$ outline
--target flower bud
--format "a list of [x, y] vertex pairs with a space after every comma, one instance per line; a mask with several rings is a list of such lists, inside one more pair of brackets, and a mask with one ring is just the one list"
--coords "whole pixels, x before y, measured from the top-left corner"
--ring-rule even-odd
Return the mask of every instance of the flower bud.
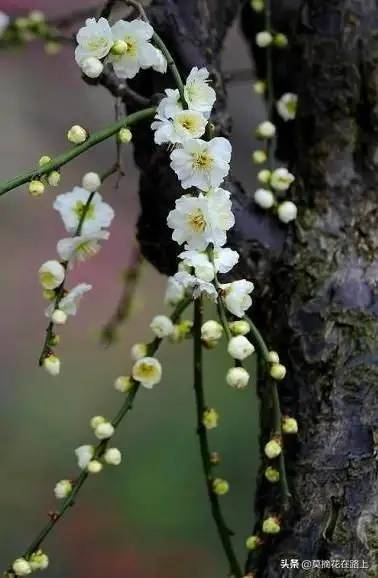
[[126, 41], [118, 39], [120, 40], [116, 40], [110, 50], [111, 53], [115, 55], [125, 55], [128, 50], [128, 45]]
[[107, 449], [104, 455], [104, 460], [107, 464], [116, 466], [120, 464], [121, 462], [122, 456], [120, 450], [116, 448], [110, 448], [108, 449]]
[[97, 192], [101, 185], [101, 180], [99, 175], [95, 172], [88, 172], [83, 176], [82, 181], [82, 185], [87, 191], [92, 192]]
[[65, 270], [63, 266], [56, 260], [49, 260], [42, 264], [39, 270], [38, 274], [40, 283], [44, 289], [51, 290], [55, 289], [61, 285], [65, 277]]
[[212, 452], [211, 452], [209, 457], [211, 465], [215, 466], [219, 464], [221, 460], [219, 452], [214, 451]]
[[53, 171], [49, 173], [47, 177], [48, 184], [53, 187], [57, 187], [59, 185], [61, 178], [59, 171]]
[[254, 199], [255, 203], [263, 209], [267, 209], [271, 208], [274, 204], [275, 202], [275, 198], [273, 194], [269, 189], [260, 188], [255, 191], [254, 195]]
[[266, 82], [262, 80], [258, 80], [260, 81], [256, 81], [253, 86], [254, 92], [259, 95], [263, 95], [265, 93], [266, 89]]
[[12, 566], [13, 572], [14, 572], [16, 576], [24, 576], [29, 575], [32, 571], [32, 570], [28, 561], [23, 558], [19, 558], [14, 561], [14, 562]]
[[89, 78], [98, 78], [102, 74], [104, 66], [100, 60], [95, 57], [87, 57], [81, 64], [81, 69], [85, 76]]
[[265, 445], [264, 452], [266, 456], [270, 459], [274, 459], [280, 455], [282, 451], [282, 447], [280, 441], [276, 439], [272, 439]]
[[55, 291], [53, 290], [48, 289], [44, 289], [42, 293], [43, 298], [49, 301], [51, 301], [55, 299]]
[[62, 46], [59, 42], [51, 40], [44, 44], [44, 50], [47, 55], [52, 56], [58, 54], [61, 50]]
[[239, 360], [243, 360], [249, 356], [255, 351], [254, 347], [248, 340], [244, 335], [240, 335], [238, 336], [232, 337], [229, 341], [227, 350], [230, 356], [234, 358]]
[[268, 358], [269, 362], [272, 363], [279, 363], [279, 356], [277, 352], [272, 350], [273, 351], [269, 351]]
[[29, 561], [30, 566], [33, 572], [34, 571], [40, 570], [44, 570], [48, 567], [49, 563], [49, 559], [47, 555], [40, 550], [36, 551], [38, 552], [35, 552], [30, 556]]
[[103, 464], [100, 461], [96, 460], [92, 460], [88, 463], [87, 468], [88, 472], [92, 474], [96, 474], [100, 472], [103, 468]]
[[50, 163], [52, 159], [51, 157], [47, 155], [42, 155], [44, 156], [41, 156], [38, 162], [38, 165], [41, 167], [46, 164]]
[[246, 540], [246, 546], [248, 550], [255, 550], [259, 548], [263, 543], [262, 539], [259, 536], [255, 535], [250, 535]]
[[114, 434], [114, 429], [113, 425], [109, 422], [107, 421], [103, 421], [105, 422], [98, 423], [98, 424], [94, 429], [94, 433], [97, 438], [101, 440], [108, 439]]
[[32, 10], [28, 15], [29, 21], [30, 21], [34, 24], [40, 24], [44, 22], [45, 20], [45, 15], [42, 11], [38, 10]]
[[141, 383], [142, 386], [148, 389], [152, 389], [152, 387], [161, 381], [162, 373], [162, 367], [160, 363], [156, 358], [152, 357], [143, 357], [135, 362], [132, 369], [132, 375], [135, 380]]
[[248, 384], [250, 376], [248, 372], [244, 368], [240, 367], [234, 367], [229, 369], [226, 375], [226, 381], [229, 386], [236, 389], [240, 389], [245, 388]]
[[143, 343], [137, 343], [132, 346], [131, 351], [131, 356], [134, 361], [136, 361], [146, 356], [147, 354], [147, 345]]
[[174, 325], [172, 333], [169, 338], [172, 343], [178, 343], [183, 341], [190, 336], [192, 330], [193, 324], [190, 320], [183, 320], [178, 324]]
[[162, 315], [158, 315], [153, 318], [151, 322], [150, 327], [154, 334], [159, 338], [163, 338], [168, 336], [172, 334], [174, 329], [173, 324], [169, 317]]
[[118, 139], [120, 143], [125, 144], [129, 143], [132, 139], [132, 132], [127, 128], [121, 128], [118, 133]]
[[55, 486], [54, 491], [55, 497], [58, 499], [63, 499], [69, 496], [72, 491], [72, 485], [71, 481], [67, 480], [60, 480]]
[[264, 170], [259, 171], [257, 175], [257, 180], [263, 184], [268, 184], [271, 178], [271, 171], [267, 169], [262, 169]]
[[251, 0], [250, 4], [252, 9], [256, 12], [258, 12], [258, 13], [263, 11], [265, 6], [264, 4], [264, 0]]
[[80, 469], [85, 469], [94, 456], [94, 447], [91, 445], [83, 445], [75, 449], [75, 453], [77, 457], [78, 461], [78, 465]]
[[202, 422], [206, 429], [213, 429], [217, 427], [218, 423], [219, 416], [215, 409], [211, 408], [206, 410], [205, 410], [202, 417]]
[[69, 141], [70, 142], [77, 145], [83, 143], [87, 140], [88, 136], [87, 132], [84, 128], [79, 125], [75, 125], [71, 127], [67, 133], [67, 137]]
[[271, 534], [275, 534], [279, 533], [281, 528], [279, 519], [276, 517], [271, 516], [267, 518], [263, 521], [262, 530], [264, 533]]
[[295, 204], [293, 202], [289, 201], [284, 201], [279, 205], [277, 210], [278, 214], [278, 218], [284, 223], [286, 224], [296, 219], [297, 215], [297, 208]]
[[53, 334], [50, 339], [49, 342], [49, 346], [54, 347], [58, 345], [59, 345], [60, 341], [60, 336], [56, 334]]
[[278, 482], [280, 478], [280, 474], [278, 470], [270, 466], [268, 467], [267, 467], [264, 473], [265, 477], [269, 482], [274, 483]]
[[134, 384], [132, 379], [128, 376], [118, 376], [114, 382], [114, 388], [118, 391], [122, 393], [126, 393], [130, 391], [133, 388]]
[[262, 164], [267, 161], [267, 156], [264, 150], [255, 150], [252, 154], [252, 160], [254, 164]]
[[290, 417], [288, 416], [284, 416], [282, 420], [282, 429], [283, 433], [288, 434], [294, 434], [298, 433], [298, 424], [295, 418]]
[[241, 335], [245, 335], [249, 333], [250, 331], [250, 326], [247, 320], [238, 320], [229, 323], [229, 327], [231, 332], [233, 336]]
[[29, 184], [29, 192], [32, 196], [37, 197], [38, 197], [44, 194], [45, 188], [44, 184], [39, 180], [31, 180]]
[[217, 478], [213, 480], [212, 485], [213, 490], [215, 494], [219, 495], [223, 495], [226, 494], [229, 490], [229, 484], [226, 480], [219, 478]]
[[51, 354], [44, 358], [43, 362], [43, 366], [48, 373], [53, 376], [57, 376], [60, 372], [60, 364], [61, 366], [60, 360], [56, 355], [52, 354]]
[[66, 323], [67, 319], [67, 314], [63, 311], [59, 309], [55, 309], [52, 314], [51, 317], [52, 322], [58, 325], [62, 325]]
[[223, 327], [218, 322], [213, 320], [209, 320], [204, 323], [201, 328], [201, 335], [202, 341], [206, 344], [216, 344], [220, 340], [223, 335]]
[[273, 363], [271, 366], [270, 370], [270, 374], [272, 378], [279, 381], [284, 379], [284, 378], [286, 374], [286, 367], [283, 365], [279, 363]]
[[286, 35], [281, 33], [279, 33], [275, 35], [273, 41], [275, 46], [279, 47], [280, 48], [284, 48], [288, 46], [288, 39]]
[[261, 123], [257, 127], [256, 131], [256, 135], [258, 138], [265, 139], [269, 139], [274, 137], [276, 133], [276, 128], [274, 124], [269, 121], [265, 121]]
[[270, 182], [271, 187], [278, 191], [286, 191], [291, 185], [294, 182], [295, 178], [293, 174], [289, 172], [286, 168], [282, 167], [282, 168], [275, 169], [271, 175]]
[[268, 31], [262, 31], [257, 34], [255, 39], [256, 41], [257, 46], [261, 47], [259, 48], [264, 48], [268, 46], [272, 43], [273, 39], [273, 38], [272, 34]]
[[90, 426], [92, 429], [96, 429], [97, 426], [107, 421], [103, 416], [95, 416], [91, 418], [90, 422]]

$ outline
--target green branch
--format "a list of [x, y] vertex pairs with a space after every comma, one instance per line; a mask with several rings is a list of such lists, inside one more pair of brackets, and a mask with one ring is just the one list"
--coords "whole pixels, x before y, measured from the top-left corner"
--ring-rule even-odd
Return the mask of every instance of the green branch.
[[9, 191], [18, 187], [34, 179], [38, 179], [43, 175], [60, 168], [78, 156], [117, 133], [121, 128], [131, 126], [142, 120], [150, 118], [154, 116], [156, 109], [151, 107], [123, 117], [118, 121], [112, 124], [100, 131], [91, 134], [84, 143], [74, 146], [56, 157], [52, 161], [26, 173], [10, 180], [0, 183], [0, 196]]

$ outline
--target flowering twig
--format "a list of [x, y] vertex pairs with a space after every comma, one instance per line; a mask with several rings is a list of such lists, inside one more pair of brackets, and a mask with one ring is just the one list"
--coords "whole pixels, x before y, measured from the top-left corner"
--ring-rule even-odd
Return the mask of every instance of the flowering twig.
[[0, 196], [9, 191], [18, 187], [34, 179], [37, 179], [42, 176], [60, 168], [81, 154], [117, 133], [122, 128], [131, 126], [142, 120], [150, 118], [155, 114], [155, 108], [150, 107], [123, 117], [118, 121], [97, 132], [91, 134], [83, 143], [70, 148], [47, 163], [20, 176], [5, 182], [0, 183]]
[[[38, 550], [46, 538], [70, 507], [74, 505], [77, 496], [84, 484], [88, 478], [89, 474], [87, 470], [83, 470], [71, 483], [73, 488], [71, 493], [63, 502], [59, 510], [50, 514], [50, 520], [42, 529], [24, 552], [23, 557], [27, 560], [32, 554]], [[140, 383], [134, 379], [130, 378], [132, 388], [127, 395], [125, 400], [117, 413], [111, 421], [111, 424], [115, 430], [132, 407], [134, 401], [140, 387]], [[173, 323], [177, 322], [183, 312], [191, 302], [191, 298], [185, 298], [179, 303], [171, 314], [170, 318]], [[109, 443], [109, 439], [104, 439], [98, 443], [94, 451], [93, 458], [97, 459], [103, 456]], [[147, 345], [147, 354], [151, 356], [155, 354], [163, 340], [157, 337]], [[9, 577], [14, 576], [12, 568], [8, 568], [7, 574]]]
[[203, 423], [203, 418], [206, 408], [203, 385], [202, 352], [201, 332], [202, 320], [202, 308], [201, 297], [194, 302], [194, 387], [196, 402], [197, 424], [197, 431], [199, 438], [201, 457], [203, 470], [206, 482], [207, 490], [213, 518], [217, 528], [222, 545], [230, 566], [230, 571], [235, 578], [240, 578], [242, 574], [230, 537], [232, 533], [226, 524], [222, 513], [218, 496], [214, 490], [212, 472], [212, 465], [206, 428]]

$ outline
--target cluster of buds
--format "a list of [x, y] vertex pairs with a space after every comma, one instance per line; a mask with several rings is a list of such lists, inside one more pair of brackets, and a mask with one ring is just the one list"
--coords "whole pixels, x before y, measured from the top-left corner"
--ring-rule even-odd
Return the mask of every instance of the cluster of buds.
[[45, 50], [47, 54], [57, 54], [61, 47], [60, 43], [56, 40], [56, 31], [49, 24], [46, 20], [45, 14], [39, 10], [32, 10], [27, 14], [11, 20], [7, 14], [0, 12], [0, 41], [2, 45], [9, 46], [20, 46], [37, 39], [42, 39], [45, 43]]
[[26, 576], [30, 574], [35, 571], [46, 570], [49, 564], [49, 559], [47, 555], [41, 550], [37, 550], [28, 557], [21, 557], [15, 560], [12, 565], [12, 570], [15, 576]]
[[[56, 188], [59, 184], [61, 179], [60, 171], [54, 169], [49, 172], [45, 173], [39, 177], [37, 176], [29, 182], [29, 192], [31, 196], [36, 197], [41, 197], [45, 191], [46, 186], [48, 185]], [[40, 157], [38, 163], [38, 167], [45, 170], [45, 165], [52, 163], [52, 158], [48, 155], [44, 155]]]
[[286, 368], [280, 361], [278, 353], [274, 351], [270, 351], [268, 360], [270, 365], [269, 369], [269, 373], [272, 378], [278, 381], [280, 381], [284, 379], [286, 375]]

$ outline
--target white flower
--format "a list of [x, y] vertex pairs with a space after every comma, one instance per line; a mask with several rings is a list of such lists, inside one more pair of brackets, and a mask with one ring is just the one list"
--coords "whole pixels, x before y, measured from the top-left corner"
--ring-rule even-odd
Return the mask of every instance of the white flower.
[[240, 367], [234, 367], [229, 369], [226, 375], [226, 381], [229, 386], [236, 389], [240, 389], [244, 388], [248, 385], [249, 379], [249, 374], [244, 368]]
[[103, 64], [98, 58], [94, 57], [88, 57], [83, 60], [81, 64], [81, 68], [86, 77], [93, 78], [98, 78], [101, 74], [103, 70]]
[[65, 276], [65, 270], [63, 266], [58, 261], [54, 260], [49, 260], [42, 264], [39, 270], [39, 279], [40, 283], [44, 289], [52, 290], [60, 286], [64, 280]]
[[[91, 193], [85, 189], [80, 187], [74, 187], [72, 191], [57, 196], [53, 206], [60, 214], [67, 231], [71, 233], [75, 233], [83, 214], [84, 208], [88, 200]], [[102, 197], [99, 193], [95, 193], [92, 198], [81, 228], [81, 234], [85, 235], [98, 232], [102, 228], [110, 226], [114, 216], [114, 211], [108, 204], [102, 201]]]
[[105, 453], [104, 456], [104, 460], [107, 464], [112, 465], [119, 465], [121, 462], [122, 456], [120, 450], [117, 448], [108, 448]]
[[216, 137], [208, 141], [197, 139], [190, 139], [185, 141], [182, 148], [174, 150], [171, 154], [171, 166], [181, 182], [181, 186], [185, 189], [192, 187], [197, 187], [202, 190], [207, 191], [220, 185], [229, 171], [229, 165], [231, 157], [231, 145], [229, 141], [222, 137]]
[[173, 118], [175, 115], [183, 110], [182, 105], [180, 101], [180, 95], [178, 89], [171, 89], [167, 88], [169, 89], [165, 89], [166, 96], [161, 99], [157, 108], [156, 113], [156, 117], [166, 119]]
[[293, 202], [289, 201], [285, 201], [279, 205], [278, 208], [278, 216], [280, 220], [286, 224], [296, 219], [297, 215], [297, 208], [295, 204]]
[[262, 138], [269, 139], [274, 137], [276, 132], [276, 128], [274, 124], [269, 121], [265, 121], [261, 123], [260, 123], [257, 128], [256, 130], [256, 134], [258, 138]]
[[0, 37], [1, 37], [8, 26], [10, 20], [9, 16], [5, 13], [1, 11], [0, 12]]
[[213, 251], [214, 265], [209, 259], [208, 255], [205, 253], [192, 250], [187, 250], [178, 255], [187, 267], [193, 267], [194, 269], [195, 276], [204, 281], [209, 282], [213, 280], [216, 272], [225, 273], [229, 272], [238, 261], [239, 257], [238, 253], [228, 248], [224, 248], [216, 247]]
[[19, 558], [14, 561], [12, 568], [16, 576], [25, 576], [31, 574], [32, 570], [29, 563], [24, 559], [26, 558]]
[[49, 559], [47, 555], [41, 550], [38, 550], [31, 555], [29, 561], [32, 571], [43, 570], [45, 570], [49, 565]]
[[103, 421], [103, 422], [97, 424], [97, 425], [94, 429], [94, 434], [97, 438], [101, 440], [108, 439], [113, 435], [115, 430], [111, 423], [107, 421]]
[[176, 144], [183, 144], [185, 140], [201, 137], [205, 132], [207, 121], [203, 115], [199, 112], [188, 110], [184, 110], [175, 114], [172, 119], [167, 119], [158, 115], [154, 116], [156, 120], [152, 123], [151, 127], [155, 132], [154, 139], [157, 144], [169, 143]]
[[282, 119], [286, 121], [293, 120], [296, 115], [298, 98], [296, 94], [292, 93], [286, 93], [281, 96], [276, 105], [278, 112]]
[[271, 176], [270, 183], [272, 187], [276, 190], [281, 191], [286, 191], [294, 181], [295, 179], [294, 175], [285, 168], [279, 168], [274, 170]]
[[242, 280], [236, 281], [227, 284], [221, 285], [222, 292], [225, 305], [232, 314], [238, 317], [243, 317], [246, 310], [248, 310], [252, 303], [252, 300], [249, 294], [253, 291], [254, 287], [253, 283], [244, 279]]
[[201, 338], [206, 342], [215, 342], [219, 340], [223, 335], [223, 327], [216, 321], [212, 320], [208, 320], [202, 325], [201, 330]]
[[163, 61], [164, 55], [149, 42], [153, 35], [153, 28], [147, 23], [137, 19], [129, 22], [122, 20], [115, 23], [111, 28], [114, 40], [121, 40], [125, 42], [127, 46], [125, 54], [109, 54], [109, 61], [112, 62], [115, 73], [120, 78], [133, 78], [141, 68], [146, 68], [151, 67], [160, 72], [165, 72], [166, 66]]
[[81, 66], [84, 60], [89, 57], [94, 57], [98, 59], [104, 58], [109, 52], [113, 44], [112, 31], [108, 22], [105, 18], [101, 18], [96, 22], [96, 18], [90, 18], [86, 20], [86, 25], [79, 30], [76, 37], [78, 44], [75, 50], [75, 61]]
[[234, 358], [234, 359], [243, 360], [249, 356], [254, 352], [254, 346], [250, 342], [245, 336], [240, 335], [238, 336], [232, 337], [229, 341], [227, 350], [230, 356]]
[[179, 272], [174, 275], [175, 280], [179, 283], [186, 289], [191, 291], [194, 298], [198, 298], [202, 294], [204, 294], [212, 300], [215, 301], [217, 296], [217, 292], [213, 284], [203, 281], [192, 275], [186, 272]]
[[57, 376], [60, 372], [60, 360], [56, 355], [52, 354], [51, 354], [44, 358], [43, 362], [43, 366], [48, 373], [53, 376]]
[[72, 489], [72, 484], [70, 480], [60, 480], [55, 486], [54, 491], [55, 497], [58, 499], [63, 499], [67, 497], [71, 493]]
[[134, 361], [138, 360], [146, 356], [147, 354], [147, 345], [143, 343], [135, 343], [131, 348], [131, 356]]
[[268, 209], [270, 208], [274, 205], [275, 199], [273, 194], [272, 191], [268, 190], [269, 189], [260, 188], [255, 191], [254, 196], [254, 201], [255, 201], [257, 205], [264, 209]]
[[167, 285], [164, 300], [164, 304], [169, 306], [173, 306], [178, 304], [183, 298], [185, 293], [184, 287], [175, 280], [174, 277], [169, 277], [167, 281]]
[[85, 174], [84, 175], [82, 179], [82, 184], [83, 188], [90, 192], [95, 192], [100, 188], [101, 184], [101, 179], [98, 173], [94, 172], [89, 172]]
[[260, 31], [256, 36], [256, 45], [262, 48], [269, 46], [272, 42], [273, 38], [272, 34], [268, 31]]
[[213, 88], [209, 86], [209, 73], [207, 69], [194, 67], [187, 78], [184, 90], [184, 96], [189, 108], [190, 109], [205, 113], [210, 113], [215, 102], [216, 98], [216, 94]]
[[68, 315], [76, 315], [78, 306], [80, 301], [84, 294], [92, 289], [92, 285], [84, 283], [80, 283], [72, 289], [60, 300], [59, 305], [59, 309], [64, 312]]
[[100, 231], [94, 233], [72, 237], [65, 238], [58, 241], [56, 249], [59, 256], [62, 260], [67, 261], [74, 259], [78, 261], [84, 261], [96, 255], [99, 251], [101, 247], [99, 243], [100, 240], [107, 240], [111, 234], [107, 231], [100, 230]]
[[91, 445], [83, 445], [74, 450], [78, 460], [78, 465], [80, 469], [85, 469], [89, 463], [92, 459], [94, 454], [94, 447]]
[[155, 58], [153, 61], [152, 66], [153, 70], [162, 74], [165, 74], [167, 70], [167, 61], [164, 55], [161, 50], [154, 47], [155, 49]]
[[160, 362], [156, 358], [150, 357], [145, 357], [136, 361], [132, 369], [132, 375], [135, 380], [141, 383], [141, 385], [149, 389], [150, 389], [156, 384], [160, 382], [162, 375], [162, 368]]
[[60, 325], [64, 325], [66, 323], [67, 319], [67, 314], [63, 311], [59, 309], [56, 309], [52, 312], [51, 319], [54, 324]]
[[175, 209], [170, 212], [167, 219], [167, 223], [170, 228], [174, 229], [172, 236], [173, 240], [180, 244], [187, 243], [187, 248], [202, 251], [206, 249], [209, 243], [219, 246], [225, 245], [226, 239], [226, 231], [234, 225], [234, 216], [231, 209], [230, 193], [220, 188], [205, 195], [201, 194], [197, 197], [185, 195], [176, 200]]
[[152, 320], [150, 327], [153, 332], [157, 337], [162, 338], [166, 337], [172, 334], [173, 330], [173, 324], [169, 317], [162, 315], [156, 315]]
[[95, 429], [98, 425], [107, 421], [103, 416], [93, 416], [90, 421], [90, 425], [92, 429]]

